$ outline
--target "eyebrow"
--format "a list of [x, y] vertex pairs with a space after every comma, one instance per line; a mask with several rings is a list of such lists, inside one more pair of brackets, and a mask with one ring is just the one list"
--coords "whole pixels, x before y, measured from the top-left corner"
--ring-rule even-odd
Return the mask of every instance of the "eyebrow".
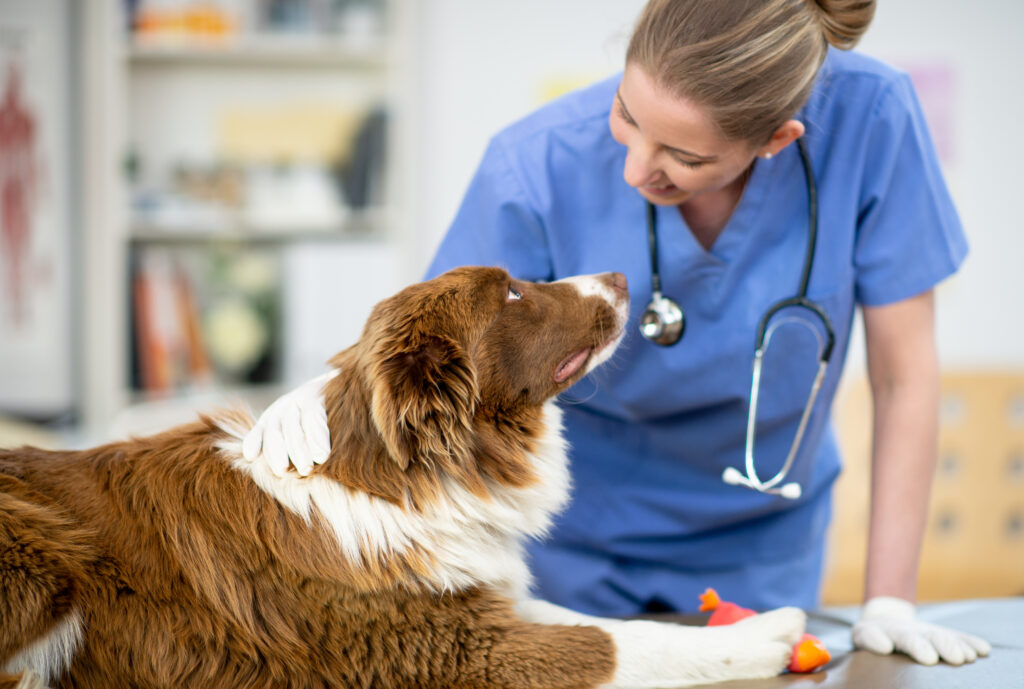
[[[690, 151], [662, 144], [664, 148], [685, 156], [694, 158], [703, 162], [712, 162], [717, 160], [719, 156], [706, 156]], [[616, 95], [618, 101], [628, 119], [635, 123], [635, 119], [633, 118], [625, 104], [620, 91], [617, 90]]]

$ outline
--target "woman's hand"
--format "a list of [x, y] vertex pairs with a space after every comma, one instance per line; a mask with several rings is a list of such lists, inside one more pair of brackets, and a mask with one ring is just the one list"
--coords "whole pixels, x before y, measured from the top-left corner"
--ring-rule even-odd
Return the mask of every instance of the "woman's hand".
[[262, 458], [275, 475], [283, 477], [291, 466], [302, 476], [308, 475], [315, 465], [323, 463], [330, 455], [330, 435], [323, 395], [323, 388], [328, 381], [338, 374], [337, 370], [332, 370], [279, 397], [263, 413], [243, 440], [243, 454], [246, 460], [253, 461]]
[[926, 665], [934, 665], [940, 660], [952, 665], [960, 665], [966, 662], [973, 662], [978, 656], [987, 656], [991, 649], [989, 643], [977, 637], [940, 626], [916, 620], [914, 604], [900, 598], [879, 596], [868, 601], [864, 608], [861, 619], [852, 628], [852, 638], [855, 647], [883, 655], [899, 652], [907, 654], [917, 662]]

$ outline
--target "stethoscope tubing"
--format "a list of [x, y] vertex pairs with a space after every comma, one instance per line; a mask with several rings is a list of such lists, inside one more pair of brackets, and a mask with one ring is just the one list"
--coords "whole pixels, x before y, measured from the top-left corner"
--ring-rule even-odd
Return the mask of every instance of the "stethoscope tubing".
[[826, 371], [828, 362], [824, 358], [820, 360], [807, 402], [803, 410], [799, 423], [784, 464], [774, 477], [766, 481], [761, 481], [754, 465], [754, 443], [756, 435], [756, 422], [759, 397], [760, 379], [763, 360], [763, 350], [758, 350], [755, 355], [751, 387], [751, 399], [748, 412], [745, 446], [745, 473], [746, 484], [761, 492], [768, 492], [785, 479], [795, 460]]
[[826, 337], [820, 356], [821, 360], [826, 363], [830, 360], [835, 340], [834, 330], [829, 317], [822, 307], [817, 303], [803, 296], [795, 296], [778, 301], [767, 309], [759, 323], [755, 344], [755, 351], [761, 351], [764, 346], [766, 333], [768, 324], [776, 313], [786, 308], [802, 308], [811, 311], [819, 320], [822, 324]]

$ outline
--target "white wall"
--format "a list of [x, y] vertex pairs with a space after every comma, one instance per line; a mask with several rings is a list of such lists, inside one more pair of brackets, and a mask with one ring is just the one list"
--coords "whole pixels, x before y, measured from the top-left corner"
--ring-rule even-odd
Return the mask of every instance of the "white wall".
[[1020, 162], [1024, 157], [1021, 123], [1024, 119], [1024, 59], [1021, 55], [1019, 30], [1024, 21], [1024, 4], [1016, 0], [978, 0], [974, 2], [923, 0], [892, 0], [881, 2], [874, 25], [861, 46], [865, 51], [901, 66], [926, 61], [948, 61], [955, 76], [954, 153], [946, 172], [972, 248], [962, 271], [939, 290], [939, 346], [945, 368], [1024, 368], [1024, 321], [1018, 299], [1024, 296], [1022, 264], [1024, 260], [1024, 224], [1014, 200], [1020, 199]]
[[530, 112], [542, 102], [542, 87], [553, 79], [571, 79], [585, 83], [620, 70], [633, 23], [644, 3], [640, 0], [523, 0], [514, 3], [466, 0], [430, 0], [419, 7], [417, 77], [417, 188], [418, 237], [424, 270], [456, 210], [464, 190], [481, 157], [489, 137], [505, 125]]
[[[939, 290], [939, 339], [944, 367], [1024, 367], [1024, 324], [1017, 298], [1024, 295], [1019, 282], [1024, 251], [1024, 235], [1014, 202], [1024, 148], [1020, 125], [1024, 118], [1024, 61], [1019, 54], [1018, 28], [1024, 24], [1024, 3], [1014, 0], [939, 1], [935, 0], [883, 0], [861, 49], [902, 67], [946, 65], [953, 76], [953, 154], [946, 171], [973, 249], [964, 270]], [[425, 267], [454, 212], [490, 135], [539, 104], [541, 85], [555, 77], [596, 77], [619, 69], [632, 23], [644, 3], [639, 0], [523, 0], [511, 4], [474, 0], [433, 0], [419, 5], [415, 80], [419, 89], [415, 132], [417, 167], [415, 194], [417, 252]], [[862, 369], [863, 347], [853, 346], [848, 368], [852, 372]]]

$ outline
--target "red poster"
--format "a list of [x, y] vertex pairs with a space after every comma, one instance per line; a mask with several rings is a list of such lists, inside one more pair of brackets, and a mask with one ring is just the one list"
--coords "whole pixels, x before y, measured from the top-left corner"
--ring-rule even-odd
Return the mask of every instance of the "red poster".
[[0, 412], [41, 419], [56, 417], [72, 408], [74, 391], [71, 290], [71, 235], [69, 206], [71, 169], [70, 69], [68, 0], [14, 0], [0, 4]]

